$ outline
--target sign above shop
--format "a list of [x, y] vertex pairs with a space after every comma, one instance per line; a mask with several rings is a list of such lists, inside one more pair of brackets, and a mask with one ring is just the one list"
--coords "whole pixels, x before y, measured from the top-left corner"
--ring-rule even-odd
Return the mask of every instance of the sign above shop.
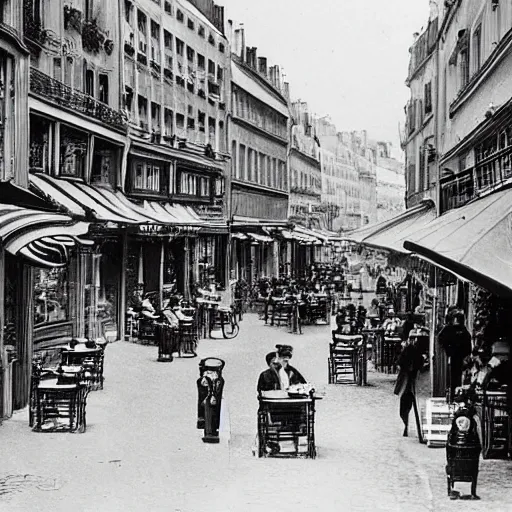
[[151, 224], [139, 225], [139, 230], [140, 234], [149, 236], [153, 235], [166, 236], [183, 236], [193, 234], [198, 231], [199, 227], [185, 226], [165, 225]]

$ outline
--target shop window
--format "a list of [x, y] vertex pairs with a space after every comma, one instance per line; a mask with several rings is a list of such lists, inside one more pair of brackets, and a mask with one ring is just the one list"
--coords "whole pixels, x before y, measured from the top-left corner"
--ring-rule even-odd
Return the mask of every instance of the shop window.
[[94, 143], [94, 153], [91, 174], [91, 183], [100, 184], [106, 184], [115, 185], [116, 181], [117, 164], [119, 153], [119, 148], [116, 146], [102, 139], [96, 137]]
[[84, 132], [79, 131], [65, 125], [61, 125], [60, 150], [60, 175], [68, 177], [84, 178], [88, 143], [88, 135]]
[[99, 77], [99, 101], [107, 105], [109, 104], [109, 90], [108, 75], [106, 74], [100, 74]]
[[69, 320], [69, 287], [68, 272], [66, 268], [55, 268], [51, 269], [38, 269], [35, 271], [34, 294], [34, 308], [35, 310], [34, 323], [35, 327], [46, 324], [65, 321]]
[[160, 165], [156, 165], [147, 162], [135, 161], [133, 165], [133, 171], [134, 175], [133, 180], [133, 188], [138, 191], [153, 192], [160, 193], [160, 189], [162, 168]]
[[31, 115], [30, 118], [30, 138], [29, 161], [29, 168], [31, 172], [43, 172], [48, 174], [50, 173], [52, 158], [52, 146], [50, 143], [53, 126], [53, 123], [42, 117]]

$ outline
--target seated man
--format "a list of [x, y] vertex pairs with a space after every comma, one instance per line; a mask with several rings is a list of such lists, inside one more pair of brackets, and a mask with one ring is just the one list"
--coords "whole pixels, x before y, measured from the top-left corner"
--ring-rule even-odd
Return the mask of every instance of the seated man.
[[257, 389], [258, 392], [265, 391], [277, 390], [281, 389], [278, 371], [277, 355], [276, 352], [271, 352], [266, 355], [266, 361], [269, 368], [261, 373], [258, 380]]

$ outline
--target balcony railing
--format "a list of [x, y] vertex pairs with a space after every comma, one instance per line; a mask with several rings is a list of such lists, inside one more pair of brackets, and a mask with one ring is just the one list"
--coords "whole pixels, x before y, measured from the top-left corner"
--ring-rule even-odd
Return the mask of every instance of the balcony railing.
[[460, 207], [474, 199], [491, 193], [508, 185], [512, 184], [512, 147], [508, 147], [480, 161], [475, 167], [466, 170], [454, 176], [442, 179], [440, 184], [441, 188], [441, 212]]
[[107, 105], [82, 92], [72, 88], [32, 67], [30, 74], [30, 88], [31, 92], [47, 99], [51, 100], [57, 104], [95, 119], [114, 128], [125, 131], [127, 127], [126, 122], [121, 113], [113, 109]]

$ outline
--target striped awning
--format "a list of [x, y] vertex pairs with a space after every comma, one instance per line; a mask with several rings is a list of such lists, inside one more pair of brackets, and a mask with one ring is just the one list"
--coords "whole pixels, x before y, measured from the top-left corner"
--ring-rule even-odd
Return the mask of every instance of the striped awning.
[[82, 182], [59, 179], [43, 174], [37, 173], [30, 176], [32, 186], [65, 208], [71, 213], [78, 216], [102, 222], [110, 222], [122, 225], [164, 225], [202, 227], [202, 221], [191, 207], [180, 205], [173, 205], [156, 201], [145, 201], [142, 206], [131, 201], [121, 192], [100, 186], [88, 185]]
[[51, 267], [58, 267], [67, 265], [70, 249], [79, 244], [90, 244], [90, 241], [78, 238], [86, 234], [89, 228], [89, 222], [78, 222], [65, 215], [29, 209], [11, 205], [0, 204], [0, 239], [6, 251], [14, 255], [23, 256], [36, 266]]

